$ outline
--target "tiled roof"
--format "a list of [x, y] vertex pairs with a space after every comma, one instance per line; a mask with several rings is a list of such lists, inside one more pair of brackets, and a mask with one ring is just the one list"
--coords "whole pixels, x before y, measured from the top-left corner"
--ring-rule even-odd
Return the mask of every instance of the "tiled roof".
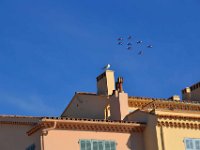
[[34, 122], [28, 122], [27, 120], [27, 122], [13, 121], [0, 121], [0, 125], [36, 125], [36, 123]]
[[167, 101], [169, 99], [161, 98], [155, 98], [147, 97], [133, 96], [129, 96], [129, 98], [128, 96], [129, 100], [135, 99], [146, 100], [160, 100]]
[[84, 95], [96, 96], [103, 97], [110, 97], [107, 95], [99, 94], [91, 92], [75, 92], [75, 94]]
[[40, 119], [44, 117], [38, 116], [28, 116], [14, 115], [0, 115], [0, 118], [27, 118]]
[[33, 125], [37, 124], [39, 120], [43, 118], [43, 117], [27, 116], [11, 115], [0, 115], [0, 124], [3, 125]]
[[149, 108], [156, 109], [160, 109], [177, 110], [194, 111], [200, 111], [200, 104], [199, 102], [187, 101], [175, 101], [164, 99], [147, 98], [141, 97], [129, 97], [129, 102], [128, 100], [129, 106], [129, 107], [133, 107], [141, 109]]
[[162, 101], [166, 102], [167, 101], [168, 102], [179, 103], [194, 104], [199, 104], [200, 106], [200, 101], [198, 101], [186, 100], [188, 101], [184, 100], [177, 101], [173, 100], [175, 101], [169, 99], [163, 98], [157, 98], [145, 97], [133, 96], [129, 96], [129, 101], [137, 99], [140, 100], [145, 100], [158, 101]]
[[86, 95], [96, 95], [97, 97], [97, 93], [87, 92], [75, 92], [75, 94]]
[[[180, 100], [180, 101], [171, 100], [164, 98], [155, 98], [147, 97], [133, 96], [129, 96], [128, 99], [129, 107], [136, 107], [141, 109], [142, 108], [145, 106], [147, 108], [167, 109], [172, 110], [177, 110], [196, 111], [200, 111], [200, 101], [184, 101]], [[104, 96], [102, 95], [97, 95], [96, 93], [82, 92], [77, 92], [77, 94], [84, 95], [89, 95], [100, 96]], [[153, 104], [148, 104], [151, 103]]]
[[[130, 96], [128, 97], [129, 101], [130, 101], [134, 99], [143, 100], [153, 100], [164, 101], [168, 101], [176, 103], [187, 103], [192, 104], [190, 103], [195, 104], [200, 104], [200, 101], [193, 101], [189, 100], [185, 101], [187, 100], [181, 101], [183, 100], [177, 101], [173, 101], [169, 99], [165, 98], [156, 98], [150, 97], [136, 96]], [[99, 96], [103, 96], [108, 97], [105, 95], [98, 95], [97, 93], [87, 92], [75, 92], [76, 94], [85, 95], [90, 95]]]

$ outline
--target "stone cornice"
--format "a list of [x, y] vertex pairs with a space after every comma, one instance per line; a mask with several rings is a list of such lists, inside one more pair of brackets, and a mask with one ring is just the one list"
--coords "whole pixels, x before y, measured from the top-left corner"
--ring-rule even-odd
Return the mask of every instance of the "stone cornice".
[[145, 126], [145, 124], [133, 123], [127, 123], [121, 122], [123, 123], [117, 122], [111, 122], [101, 121], [97, 122], [93, 121], [73, 120], [67, 120], [49, 119], [43, 119], [42, 122], [41, 122], [35, 126], [30, 130], [27, 133], [29, 136], [41, 129], [51, 128], [54, 126], [54, 122], [56, 122], [55, 130], [56, 129], [70, 130], [85, 131], [89, 131], [108, 132], [117, 132], [126, 133], [137, 132], [141, 132], [144, 130]]
[[193, 129], [200, 130], [200, 117], [198, 116], [189, 116], [173, 115], [157, 115], [158, 119], [159, 119], [157, 123], [157, 126], [161, 126], [175, 128], [182, 128]]
[[198, 123], [193, 123], [183, 122], [179, 122], [165, 121], [158, 121], [157, 124], [157, 126], [161, 127], [160, 126], [175, 128], [182, 128], [193, 129], [200, 130], [200, 124]]
[[174, 115], [158, 115], [157, 113], [158, 118], [161, 119], [169, 119], [178, 120], [182, 120], [187, 121], [185, 120], [190, 121], [200, 121], [200, 116], [188, 116]]

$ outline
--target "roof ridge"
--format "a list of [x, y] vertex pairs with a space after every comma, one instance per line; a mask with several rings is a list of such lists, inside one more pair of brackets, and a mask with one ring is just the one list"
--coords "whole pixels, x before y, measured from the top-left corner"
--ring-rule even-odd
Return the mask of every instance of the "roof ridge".
[[97, 95], [97, 93], [93, 92], [75, 92], [75, 94], [79, 94], [90, 95]]
[[0, 118], [43, 118], [43, 116], [32, 116], [18, 115], [6, 115], [2, 114], [4, 115], [0, 115]]
[[199, 105], [200, 103], [200, 101], [185, 100], [174, 101], [169, 99], [161, 98], [155, 98], [145, 97], [133, 96], [129, 96], [129, 100], [132, 98], [143, 100], [150, 100], [161, 101], [175, 103], [190, 104], [195, 104]]
[[127, 98], [134, 98], [139, 99], [143, 99], [146, 100], [144, 99], [153, 100], [169, 100], [166, 98], [156, 98], [150, 97], [136, 96], [130, 96]]

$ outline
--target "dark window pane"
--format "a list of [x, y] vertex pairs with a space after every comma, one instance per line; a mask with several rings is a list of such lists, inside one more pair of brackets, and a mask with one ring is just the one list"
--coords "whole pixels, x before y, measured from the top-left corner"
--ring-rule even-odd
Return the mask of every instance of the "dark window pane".
[[87, 150], [85, 149], [86, 145], [84, 140], [82, 140], [81, 143], [81, 150]]
[[195, 143], [196, 150], [200, 150], [200, 141], [198, 140], [196, 140]]
[[116, 150], [116, 147], [115, 142], [111, 142], [110, 144], [111, 146], [111, 150]]
[[93, 141], [93, 150], [98, 150], [98, 145], [97, 141]]
[[110, 150], [110, 142], [106, 141], [105, 142], [105, 150]]
[[104, 146], [102, 141], [99, 141], [98, 143], [98, 147], [99, 149], [97, 150], [105, 150], [103, 148]]

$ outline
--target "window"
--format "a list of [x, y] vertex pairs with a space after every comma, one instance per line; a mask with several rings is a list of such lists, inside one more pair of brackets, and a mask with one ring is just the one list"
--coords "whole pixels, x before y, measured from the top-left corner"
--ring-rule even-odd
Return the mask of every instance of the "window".
[[79, 142], [80, 146], [80, 150], [116, 150], [116, 143], [113, 141], [96, 140], [80, 140]]
[[110, 105], [109, 104], [105, 107], [104, 112], [105, 116], [104, 119], [109, 119], [111, 115], [110, 112]]
[[35, 144], [33, 144], [29, 146], [25, 149], [28, 150], [35, 150]]
[[185, 146], [185, 150], [200, 150], [200, 139], [199, 139], [185, 138], [184, 140]]

